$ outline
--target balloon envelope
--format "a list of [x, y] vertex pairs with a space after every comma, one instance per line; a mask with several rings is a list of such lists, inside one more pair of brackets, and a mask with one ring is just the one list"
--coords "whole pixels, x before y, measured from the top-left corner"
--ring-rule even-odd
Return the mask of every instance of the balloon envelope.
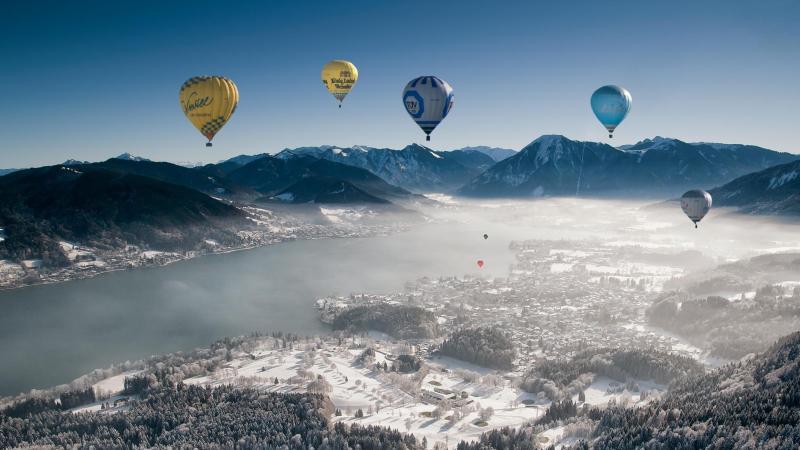
[[591, 107], [597, 118], [601, 123], [609, 131], [609, 137], [612, 137], [613, 132], [616, 128], [624, 119], [630, 110], [632, 103], [632, 98], [629, 92], [621, 87], [613, 85], [607, 85], [596, 90], [591, 97]]
[[409, 115], [426, 134], [429, 141], [430, 134], [448, 114], [454, 105], [454, 96], [452, 87], [446, 82], [435, 76], [423, 76], [411, 80], [405, 87], [403, 91], [403, 103]]
[[694, 222], [696, 227], [699, 221], [702, 220], [709, 211], [712, 205], [712, 197], [708, 192], [701, 190], [690, 190], [681, 196], [681, 207], [684, 213]]
[[238, 103], [239, 95], [236, 85], [229, 78], [218, 76], [199, 76], [190, 78], [180, 87], [179, 98], [181, 106], [187, 118], [208, 140], [207, 146], [211, 146], [211, 141], [217, 133], [227, 122], [235, 110]]
[[484, 239], [488, 239], [488, 234], [484, 234], [483, 237]]
[[479, 268], [482, 268], [484, 265], [484, 261], [482, 260], [478, 260], [477, 262], [477, 266], [478, 264]]
[[322, 82], [330, 93], [341, 103], [345, 97], [352, 89], [358, 78], [358, 71], [354, 64], [348, 61], [342, 60], [334, 60], [325, 64], [321, 73]]

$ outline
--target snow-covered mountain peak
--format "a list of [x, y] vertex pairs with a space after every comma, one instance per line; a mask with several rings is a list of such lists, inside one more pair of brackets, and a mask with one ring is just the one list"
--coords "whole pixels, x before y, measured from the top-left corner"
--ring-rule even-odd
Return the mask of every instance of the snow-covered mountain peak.
[[550, 134], [548, 135], [543, 135], [538, 138], [532, 142], [529, 146], [536, 144], [540, 146], [546, 146], [546, 147], [562, 145], [566, 142], [574, 142], [562, 135], [554, 134]]
[[149, 162], [150, 160], [146, 158], [138, 156], [133, 155], [127, 152], [115, 157], [115, 159], [118, 159], [130, 161], [140, 161]]
[[575, 149], [577, 142], [569, 139], [562, 135], [542, 135], [527, 146], [522, 149], [520, 153], [531, 159], [535, 160], [538, 167], [552, 161], [557, 161], [571, 154]]
[[401, 151], [424, 151], [428, 152], [433, 151], [432, 149], [426, 146], [415, 143], [412, 143], [403, 148]]
[[87, 161], [82, 161], [75, 159], [69, 159], [60, 164], [63, 166], [69, 166], [78, 165], [89, 164], [89, 162]]

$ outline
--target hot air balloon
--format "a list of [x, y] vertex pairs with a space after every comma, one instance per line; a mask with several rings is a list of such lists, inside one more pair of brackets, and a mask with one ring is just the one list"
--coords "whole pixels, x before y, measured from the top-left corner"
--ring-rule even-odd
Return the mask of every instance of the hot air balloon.
[[187, 118], [208, 140], [207, 147], [212, 147], [211, 140], [230, 118], [235, 110], [239, 99], [238, 89], [231, 79], [219, 76], [199, 76], [190, 78], [181, 87], [179, 95], [180, 104]]
[[690, 190], [681, 196], [681, 207], [684, 213], [691, 219], [697, 229], [697, 223], [702, 220], [709, 211], [712, 205], [712, 197], [708, 192], [701, 190]]
[[351, 62], [343, 60], [333, 60], [324, 65], [321, 74], [322, 82], [328, 90], [339, 102], [339, 108], [341, 108], [341, 103], [345, 97], [352, 89], [358, 78], [358, 70]]
[[483, 237], [485, 240], [488, 239], [488, 234], [484, 234]]
[[629, 92], [625, 89], [621, 87], [613, 85], [606, 85], [596, 90], [591, 97], [591, 107], [594, 113], [603, 126], [609, 131], [609, 138], [613, 138], [613, 133], [615, 129], [624, 119], [630, 110], [632, 102], [632, 98]]
[[448, 83], [435, 76], [421, 76], [410, 81], [403, 91], [403, 102], [408, 113], [417, 124], [426, 134], [426, 140], [430, 142], [430, 134], [452, 109], [454, 101], [453, 90]]
[[477, 263], [478, 267], [481, 268], [484, 266], [484, 261], [482, 260], [478, 260]]

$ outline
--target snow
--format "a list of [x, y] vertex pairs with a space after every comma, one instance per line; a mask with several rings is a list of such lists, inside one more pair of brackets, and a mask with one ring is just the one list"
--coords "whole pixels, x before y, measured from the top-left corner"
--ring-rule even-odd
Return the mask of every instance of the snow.
[[443, 157], [432, 151], [430, 151], [430, 154], [434, 157], [438, 159], [443, 159]]
[[[614, 401], [619, 405], [626, 396], [629, 400], [629, 406], [639, 406], [648, 402], [653, 398], [654, 394], [660, 394], [666, 392], [667, 386], [650, 381], [640, 380], [633, 380], [641, 388], [638, 392], [625, 389], [618, 393], [613, 391], [624, 386], [624, 384], [603, 376], [597, 376], [591, 385], [584, 390], [585, 398], [585, 403], [594, 406], [602, 406], [607, 405], [610, 401]], [[640, 400], [641, 391], [646, 391], [651, 394], [643, 400]], [[573, 400], [578, 401], [578, 395], [574, 395]]]
[[65, 171], [70, 172], [77, 174], [82, 174], [82, 172], [73, 168], [64, 166], [61, 166], [61, 169]]
[[333, 208], [319, 207], [320, 211], [330, 222], [338, 224], [355, 222], [366, 216], [368, 216], [375, 213], [362, 207], [350, 208]]
[[445, 194], [437, 193], [429, 193], [427, 194], [423, 194], [426, 198], [448, 205], [455, 205], [460, 203], [453, 196]]
[[25, 273], [21, 265], [12, 262], [7, 260], [0, 260], [0, 273], [7, 274], [15, 274], [20, 275]]
[[[234, 359], [210, 375], [186, 379], [184, 383], [213, 386], [223, 384], [246, 385], [273, 392], [304, 392], [310, 381], [320, 374], [330, 385], [332, 390], [328, 394], [335, 407], [342, 411], [343, 416], [333, 416], [334, 420], [364, 425], [373, 424], [387, 426], [412, 433], [419, 438], [426, 437], [430, 443], [447, 441], [452, 447], [462, 440], [476, 440], [486, 430], [506, 426], [520, 426], [542, 415], [547, 404], [524, 405], [523, 400], [535, 400], [535, 395], [516, 389], [508, 379], [498, 378], [498, 386], [465, 381], [458, 374], [460, 370], [467, 370], [483, 376], [493, 374], [492, 370], [444, 357], [427, 361], [430, 370], [421, 381], [421, 389], [432, 391], [436, 388], [452, 390], [460, 399], [466, 393], [469, 411], [465, 417], [453, 423], [446, 419], [453, 413], [450, 409], [441, 420], [429, 416], [436, 406], [426, 403], [401, 390], [401, 386], [392, 382], [387, 374], [359, 364], [356, 360], [364, 348], [349, 348], [350, 342], [340, 346], [332, 341], [326, 341], [320, 345], [321, 349], [311, 351], [317, 344], [294, 343], [295, 349], [278, 348], [268, 339], [249, 354], [234, 354]], [[391, 363], [392, 354], [400, 354], [401, 346], [388, 340], [374, 341], [376, 353], [375, 361]], [[478, 426], [478, 404], [481, 408], [492, 407], [495, 412], [486, 426]], [[373, 338], [391, 339], [384, 335], [371, 334], [366, 338], [358, 338], [355, 343], [371, 342]], [[118, 386], [119, 380], [103, 380], [111, 388]], [[355, 419], [355, 412], [361, 408], [366, 417]], [[408, 379], [414, 375], [401, 375]]]
[[124, 379], [135, 375], [142, 372], [139, 370], [135, 370], [124, 372], [119, 374], [105, 379], [98, 382], [93, 385], [96, 394], [108, 394], [112, 395], [121, 393], [124, 388]]
[[754, 291], [749, 291], [741, 293], [740, 293], [733, 295], [731, 295], [726, 297], [729, 301], [734, 302], [744, 300], [751, 300], [755, 298], [756, 292]]
[[59, 244], [62, 250], [66, 255], [69, 260], [73, 262], [80, 257], [93, 257], [93, 253], [87, 249], [83, 249], [76, 245], [62, 240]]
[[567, 272], [571, 271], [574, 265], [575, 264], [567, 263], [552, 263], [550, 266], [550, 271], [553, 273], [560, 273]]
[[550, 255], [561, 255], [581, 258], [590, 256], [596, 253], [594, 252], [588, 252], [579, 250], [565, 249], [551, 249], [549, 252]]
[[22, 261], [21, 262], [22, 267], [29, 269], [37, 269], [42, 267], [43, 261], [39, 259], [32, 259], [28, 260], [24, 260]]
[[785, 184], [794, 180], [798, 176], [798, 172], [794, 169], [793, 171], [784, 173], [777, 177], [773, 177], [770, 181], [768, 188], [770, 190], [778, 188]]
[[286, 193], [279, 194], [274, 197], [275, 198], [282, 201], [286, 201], [290, 202], [294, 200], [294, 194], [289, 192], [284, 192]]

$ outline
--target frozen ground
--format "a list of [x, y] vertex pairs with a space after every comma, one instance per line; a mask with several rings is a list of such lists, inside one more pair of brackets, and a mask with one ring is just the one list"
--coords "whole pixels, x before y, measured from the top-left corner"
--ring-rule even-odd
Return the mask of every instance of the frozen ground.
[[[334, 416], [334, 420], [352, 423], [381, 425], [409, 432], [432, 443], [445, 441], [452, 449], [460, 440], [476, 440], [486, 429], [523, 425], [541, 416], [549, 405], [549, 401], [515, 388], [512, 382], [494, 371], [447, 357], [438, 357], [427, 361], [423, 371], [416, 374], [389, 374], [373, 369], [374, 363], [390, 363], [399, 345], [391, 342], [357, 338], [340, 346], [332, 339], [309, 344], [296, 344], [294, 348], [277, 348], [271, 339], [266, 339], [263, 345], [249, 353], [237, 355], [224, 367], [209, 375], [185, 380], [187, 384], [212, 385], [233, 384], [277, 392], [305, 392], [320, 375], [329, 386], [327, 393], [341, 416]], [[586, 391], [586, 404], [603, 405], [613, 402], [632, 406], [653, 398], [665, 390], [665, 386], [638, 380], [639, 387], [650, 394], [647, 400], [640, 400], [640, 393], [622, 389], [615, 381], [598, 376]], [[423, 400], [418, 391], [444, 389], [464, 397], [463, 418], [453, 419], [455, 405], [437, 418], [435, 413], [436, 405]], [[374, 361], [367, 366], [357, 360], [364, 349], [351, 347], [368, 343], [377, 351]], [[480, 411], [490, 408], [494, 411], [485, 424], [480, 421]], [[478, 374], [477, 378], [466, 382], [462, 375], [464, 370]], [[117, 385], [119, 376], [103, 382], [105, 386]], [[355, 418], [360, 409], [365, 417]]]

